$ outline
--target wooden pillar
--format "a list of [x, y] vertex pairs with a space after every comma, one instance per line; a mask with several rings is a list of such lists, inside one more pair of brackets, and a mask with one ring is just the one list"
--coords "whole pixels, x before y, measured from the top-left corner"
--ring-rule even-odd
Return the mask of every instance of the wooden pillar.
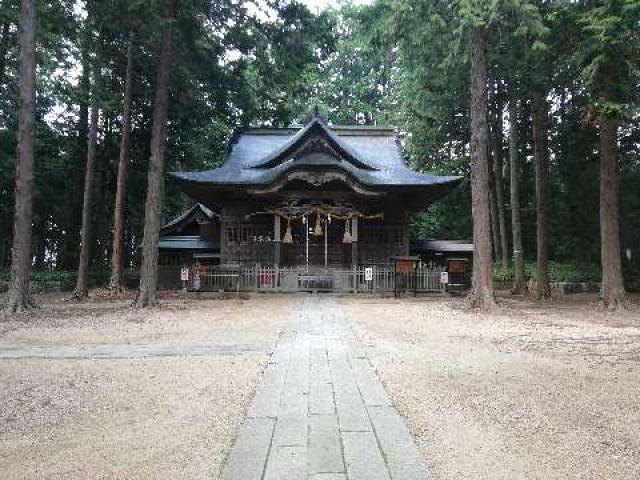
[[274, 234], [273, 238], [274, 246], [274, 265], [277, 266], [280, 264], [281, 260], [281, 218], [278, 214], [274, 214]]
[[359, 238], [358, 227], [358, 217], [354, 216], [351, 221], [352, 250], [352, 266], [357, 268], [358, 264], [358, 242]]

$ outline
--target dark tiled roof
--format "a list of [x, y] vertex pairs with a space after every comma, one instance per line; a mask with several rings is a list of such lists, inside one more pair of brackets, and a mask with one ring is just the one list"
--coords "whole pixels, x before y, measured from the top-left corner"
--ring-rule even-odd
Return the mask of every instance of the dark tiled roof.
[[427, 239], [425, 240], [415, 240], [411, 242], [410, 248], [412, 252], [431, 252], [454, 253], [473, 253], [473, 242], [466, 240], [435, 240]]
[[219, 251], [219, 245], [215, 242], [204, 240], [197, 236], [165, 236], [160, 238], [159, 243], [159, 250], [176, 250], [199, 251]]
[[334, 132], [318, 118], [315, 118], [301, 129], [284, 144], [265, 157], [259, 160], [252, 168], [271, 168], [276, 167], [289, 160], [290, 156], [295, 154], [297, 149], [300, 148], [307, 138], [315, 134], [326, 138], [334, 148], [341, 153], [342, 157], [355, 167], [365, 170], [380, 170], [375, 166], [370, 164], [354, 149], [338, 135]]
[[[269, 184], [288, 171], [301, 166], [324, 166], [343, 169], [358, 182], [367, 186], [430, 186], [435, 185], [454, 186], [461, 177], [439, 176], [415, 172], [406, 165], [396, 138], [395, 132], [392, 128], [364, 127], [326, 126], [318, 117], [304, 127], [276, 129], [267, 128], [249, 129], [237, 136], [223, 165], [217, 169], [200, 172], [182, 172], [169, 174], [180, 181], [188, 183], [201, 183], [223, 186], [245, 186]], [[292, 158], [298, 148], [311, 136], [319, 136], [341, 154], [339, 158], [333, 158], [328, 155], [316, 154], [300, 155], [300, 158]]]
[[217, 215], [211, 210], [205, 206], [199, 203], [197, 203], [170, 221], [161, 228], [160, 234], [165, 235], [179, 231], [190, 223], [197, 220], [199, 216], [211, 222]]

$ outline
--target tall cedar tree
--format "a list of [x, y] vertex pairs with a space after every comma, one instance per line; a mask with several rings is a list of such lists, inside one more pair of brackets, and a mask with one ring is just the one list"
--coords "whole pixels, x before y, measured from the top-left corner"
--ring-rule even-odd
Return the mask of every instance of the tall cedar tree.
[[487, 156], [489, 175], [489, 187], [490, 209], [491, 221], [492, 243], [495, 261], [501, 257], [500, 230], [498, 208], [495, 178], [492, 174], [494, 168], [493, 163], [494, 159], [493, 152], [495, 145], [493, 145], [493, 136], [489, 128], [489, 150]]
[[520, 163], [518, 129], [518, 111], [517, 100], [512, 97], [509, 102], [509, 111], [510, 131], [509, 135], [510, 167], [510, 182], [512, 231], [514, 276], [513, 293], [519, 294], [526, 291], [526, 282], [524, 264], [524, 257], [522, 241], [522, 228], [520, 198]]
[[550, 298], [549, 259], [548, 204], [549, 190], [547, 136], [548, 114], [548, 104], [546, 98], [542, 95], [534, 99], [533, 103], [532, 122], [534, 149], [535, 181], [536, 211], [536, 228], [537, 262], [536, 296], [541, 299]]
[[472, 28], [471, 37], [471, 181], [472, 199], [473, 237], [474, 245], [472, 290], [470, 298], [471, 306], [482, 311], [487, 311], [495, 308], [495, 301], [493, 283], [493, 267], [492, 256], [489, 192], [488, 144], [487, 105], [487, 74], [485, 28], [481, 25], [476, 25]]
[[124, 284], [124, 220], [126, 197], [126, 187], [129, 156], [129, 147], [131, 127], [131, 108], [133, 92], [133, 79], [135, 64], [135, 46], [136, 30], [132, 23], [129, 32], [127, 55], [127, 67], [126, 71], [122, 129], [118, 166], [116, 194], [114, 210], [112, 250], [112, 270], [109, 288], [117, 292], [122, 291]]
[[142, 245], [142, 263], [140, 273], [140, 284], [136, 302], [138, 308], [150, 307], [158, 303], [156, 297], [158, 274], [158, 245], [162, 210], [165, 152], [167, 136], [167, 122], [169, 102], [169, 92], [172, 56], [173, 31], [176, 13], [177, 0], [169, 0], [166, 24], [162, 34], [160, 60], [156, 87], [151, 144], [151, 153], [149, 163], [147, 197], [146, 195], [144, 234]]
[[73, 150], [73, 169], [70, 173], [71, 188], [66, 189], [64, 197], [65, 204], [69, 207], [65, 209], [64, 232], [62, 239], [61, 251], [56, 262], [62, 269], [71, 270], [77, 267], [78, 248], [80, 243], [80, 236], [82, 211], [84, 178], [82, 174], [85, 169], [81, 166], [86, 163], [88, 148], [89, 101], [88, 96], [91, 88], [90, 71], [91, 60], [88, 49], [83, 47], [81, 54], [82, 75], [77, 90], [80, 94], [78, 106], [77, 138]]
[[504, 268], [509, 265], [509, 250], [508, 233], [506, 225], [506, 221], [504, 183], [504, 177], [503, 172], [504, 164], [503, 157], [504, 153], [503, 142], [504, 134], [503, 136], [502, 116], [504, 107], [502, 93], [498, 90], [495, 105], [495, 111], [493, 117], [493, 153], [494, 157], [493, 162], [493, 172], [490, 172], [494, 178], [496, 200], [498, 212], [500, 243], [501, 262]]
[[101, 74], [100, 70], [102, 34], [100, 34], [97, 44], [97, 49], [92, 70], [93, 82], [91, 96], [91, 108], [88, 140], [87, 159], [85, 172], [81, 235], [80, 253], [76, 285], [73, 294], [73, 299], [81, 299], [86, 297], [88, 293], [88, 269], [91, 256], [92, 228], [92, 213], [94, 186], [95, 166], [97, 147], [98, 128], [100, 109], [99, 111], [100, 80]]
[[[619, 170], [617, 156], [618, 131], [619, 125], [618, 119], [613, 116], [602, 114], [599, 119], [600, 133], [599, 137], [600, 153], [600, 212], [601, 234], [602, 282], [602, 298], [606, 308], [615, 309], [626, 306], [627, 298], [623, 277], [621, 257], [619, 221]], [[606, 99], [610, 98], [606, 92], [601, 98]]]
[[577, 49], [579, 61], [586, 84], [595, 102], [599, 127], [600, 185], [600, 217], [602, 284], [601, 296], [605, 307], [610, 309], [625, 308], [628, 303], [622, 270], [619, 213], [619, 189], [618, 136], [619, 125], [637, 99], [640, 74], [640, 29], [640, 3], [636, 0], [605, 0], [597, 2], [586, 2], [579, 7], [584, 7], [578, 17], [578, 22], [582, 27], [583, 39]]
[[31, 266], [34, 160], [36, 83], [36, 50], [35, 46], [36, 14], [35, 0], [22, 0], [21, 7], [20, 36], [20, 101], [18, 137], [18, 147], [15, 182], [15, 205], [11, 273], [8, 295], [7, 308], [9, 312], [23, 311], [31, 305], [29, 298], [29, 281]]

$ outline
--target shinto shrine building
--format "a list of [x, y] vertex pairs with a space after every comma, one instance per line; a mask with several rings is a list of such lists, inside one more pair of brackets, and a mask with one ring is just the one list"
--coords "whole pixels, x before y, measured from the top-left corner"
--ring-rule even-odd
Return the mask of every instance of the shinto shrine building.
[[366, 126], [332, 126], [316, 115], [305, 126], [284, 128], [250, 128], [234, 136], [223, 164], [218, 169], [196, 172], [177, 172], [169, 174], [194, 202], [194, 206], [164, 227], [161, 233], [160, 262], [166, 265], [190, 264], [195, 261], [224, 266], [241, 266], [258, 265], [340, 267], [388, 264], [391, 258], [410, 255], [409, 218], [443, 196], [459, 183], [460, 177], [435, 176], [414, 171], [406, 164], [394, 129]]

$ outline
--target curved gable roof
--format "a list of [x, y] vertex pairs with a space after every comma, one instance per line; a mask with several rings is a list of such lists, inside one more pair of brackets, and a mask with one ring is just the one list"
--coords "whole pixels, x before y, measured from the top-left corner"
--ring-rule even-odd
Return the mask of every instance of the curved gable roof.
[[161, 227], [160, 234], [163, 235], [167, 235], [171, 233], [177, 233], [193, 222], [199, 221], [203, 219], [207, 221], [213, 221], [217, 214], [205, 206], [199, 203], [197, 203]]
[[319, 137], [326, 141], [339, 155], [354, 166], [364, 170], [377, 170], [379, 169], [369, 164], [358, 152], [353, 149], [337, 135], [327, 127], [319, 117], [315, 117], [308, 124], [292, 137], [284, 144], [258, 161], [252, 168], [268, 169], [276, 167], [286, 162], [290, 161], [291, 157], [297, 153], [311, 140], [315, 137]]
[[[394, 129], [368, 126], [328, 126], [318, 118], [314, 118], [305, 127], [277, 128], [251, 128], [237, 135], [222, 166], [217, 169], [199, 172], [175, 172], [168, 174], [184, 184], [185, 191], [189, 193], [193, 184], [198, 184], [204, 187], [243, 187], [264, 186], [281, 178], [284, 173], [299, 168], [338, 168], [349, 174], [361, 185], [371, 187], [454, 187], [462, 177], [440, 176], [416, 172], [407, 166], [397, 141]], [[320, 139], [328, 144], [341, 158], [320, 159], [318, 155], [301, 154], [312, 139]], [[292, 160], [296, 152], [301, 155]]]

